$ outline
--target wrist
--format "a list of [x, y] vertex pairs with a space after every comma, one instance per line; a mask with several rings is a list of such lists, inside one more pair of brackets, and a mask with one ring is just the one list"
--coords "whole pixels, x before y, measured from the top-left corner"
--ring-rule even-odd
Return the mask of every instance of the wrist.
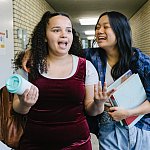
[[125, 118], [132, 116], [133, 116], [132, 111], [130, 110], [126, 110], [126, 115], [127, 117]]
[[94, 99], [94, 104], [98, 113], [99, 114], [103, 112], [104, 110], [104, 102], [99, 101], [95, 100]]

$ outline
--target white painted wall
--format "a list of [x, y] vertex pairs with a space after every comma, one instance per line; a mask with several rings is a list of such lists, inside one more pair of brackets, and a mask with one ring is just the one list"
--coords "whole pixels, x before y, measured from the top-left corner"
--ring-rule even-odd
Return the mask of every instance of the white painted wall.
[[13, 9], [12, 0], [0, 0], [0, 88], [4, 86], [7, 78], [12, 74], [13, 70], [12, 68], [11, 61], [14, 57], [14, 48], [13, 31]]

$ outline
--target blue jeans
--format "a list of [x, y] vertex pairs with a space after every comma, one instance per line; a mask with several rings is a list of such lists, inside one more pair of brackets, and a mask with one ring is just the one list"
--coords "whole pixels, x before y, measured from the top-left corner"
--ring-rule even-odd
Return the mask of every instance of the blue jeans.
[[128, 129], [123, 126], [121, 126], [119, 122], [114, 121], [110, 119], [110, 120], [107, 119], [106, 121], [102, 122], [99, 123], [99, 149], [102, 150], [146, 150], [150, 149], [150, 131], [143, 130], [134, 126], [132, 128]]

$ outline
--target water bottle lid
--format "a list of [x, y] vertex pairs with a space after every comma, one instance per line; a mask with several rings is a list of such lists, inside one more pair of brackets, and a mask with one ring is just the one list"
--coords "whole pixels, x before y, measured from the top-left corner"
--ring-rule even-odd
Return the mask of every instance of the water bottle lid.
[[6, 86], [9, 92], [12, 93], [16, 93], [20, 87], [22, 80], [21, 81], [21, 76], [17, 74], [13, 74], [15, 75], [10, 76], [7, 81], [6, 84]]

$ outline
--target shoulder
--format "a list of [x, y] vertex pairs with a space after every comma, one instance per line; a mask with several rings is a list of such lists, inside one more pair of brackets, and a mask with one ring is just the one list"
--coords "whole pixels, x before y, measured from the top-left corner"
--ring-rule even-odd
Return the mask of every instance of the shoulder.
[[132, 67], [134, 64], [135, 72], [139, 74], [140, 77], [145, 89], [147, 94], [147, 97], [150, 101], [150, 56], [147, 55], [143, 53], [140, 49], [134, 48], [134, 52], [135, 52], [133, 56], [133, 58]]
[[146, 71], [150, 72], [150, 56], [144, 53], [139, 49], [137, 48], [133, 48], [134, 52], [134, 54], [133, 59], [137, 60], [137, 64], [136, 62], [138, 68], [143, 70], [144, 71], [148, 72]]
[[86, 60], [86, 66], [92, 68], [90, 67], [94, 67], [94, 65], [88, 60]]
[[93, 56], [99, 56], [103, 55], [104, 50], [100, 48], [86, 48], [82, 50], [84, 51], [85, 54], [86, 58], [86, 59], [90, 60]]
[[98, 75], [98, 74], [94, 66], [90, 61], [86, 60], [86, 76], [85, 85], [91, 85], [99, 83], [98, 82], [98, 78], [99, 80]]
[[150, 56], [144, 53], [138, 48], [133, 48], [133, 50], [135, 54], [135, 56], [139, 61], [146, 62], [150, 63], [149, 60], [150, 62]]
[[87, 64], [86, 65], [87, 70], [89, 68], [93, 68], [95, 66], [90, 62], [92, 61], [90, 61], [85, 58], [80, 57], [73, 55], [72, 55], [74, 60], [79, 61], [81, 63]]

